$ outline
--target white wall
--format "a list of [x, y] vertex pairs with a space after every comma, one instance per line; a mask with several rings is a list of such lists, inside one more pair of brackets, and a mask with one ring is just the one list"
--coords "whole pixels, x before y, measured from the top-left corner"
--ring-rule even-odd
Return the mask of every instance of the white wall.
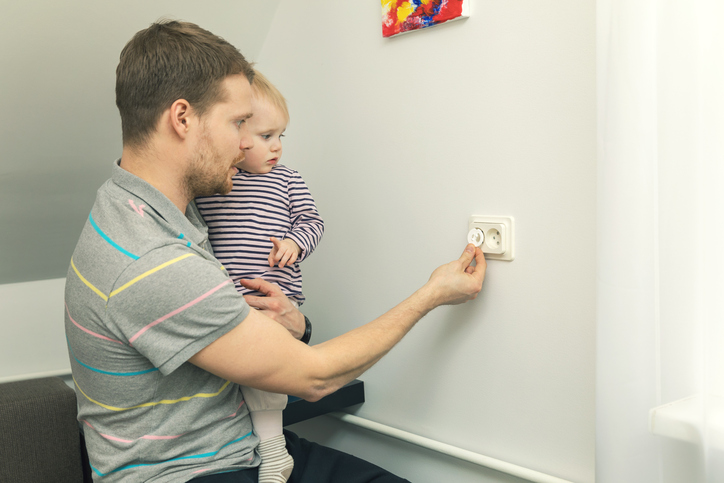
[[0, 340], [0, 382], [5, 382], [33, 377], [70, 374], [70, 367], [64, 330], [64, 292], [65, 278], [0, 285], [0, 299], [2, 331], [4, 335]]
[[259, 2], [254, 0], [199, 2], [188, 0], [63, 1], [31, 0], [21, 2], [0, 0], [0, 113], [0, 220], [0, 328], [4, 335], [0, 340], [0, 381], [40, 374], [63, 372], [69, 367], [63, 330], [63, 286], [71, 255], [98, 188], [109, 177], [111, 162], [121, 154], [120, 118], [115, 105], [115, 70], [121, 49], [134, 33], [162, 17], [192, 21], [230, 41], [250, 59], [257, 56], [278, 5], [278, 0]]
[[[387, 357], [365, 375], [368, 400], [357, 414], [447, 443], [578, 482], [593, 482], [594, 465], [595, 87], [594, 0], [561, 0], [557, 2], [475, 0], [471, 19], [385, 41], [381, 39], [379, 2], [290, 1], [146, 2], [15, 2], [0, 0], [0, 107], [6, 114], [0, 122], [0, 275], [4, 296], [22, 288], [18, 299], [29, 305], [60, 293], [59, 286], [45, 291], [43, 280], [64, 277], [71, 251], [100, 182], [108, 176], [107, 163], [120, 154], [120, 128], [113, 98], [114, 71], [120, 49], [133, 33], [164, 14], [194, 21], [234, 43], [278, 84], [290, 101], [292, 120], [286, 140], [284, 161], [303, 173], [327, 222], [327, 233], [317, 253], [303, 264], [308, 301], [303, 308], [315, 322], [314, 342], [324, 340], [374, 318], [421, 285], [434, 267], [460, 255], [470, 214], [512, 215], [516, 217], [516, 261], [490, 262], [483, 294], [473, 304], [434, 311]], [[415, 482], [513, 482], [518, 480], [329, 421], [319, 420], [301, 427], [304, 434], [378, 462]], [[4, 334], [22, 319], [1, 317]], [[17, 346], [30, 347], [31, 339], [21, 337]], [[62, 320], [62, 306], [52, 314]]]
[[[594, 482], [595, 188], [595, 1], [473, 1], [471, 19], [387, 40], [381, 38], [380, 2], [282, 1], [257, 63], [289, 99], [291, 114], [283, 161], [305, 176], [328, 227], [319, 249], [303, 266], [307, 302], [302, 309], [315, 321], [315, 342], [330, 338], [376, 317], [423, 284], [434, 267], [458, 256], [465, 243], [468, 217], [473, 214], [510, 215], [516, 217], [516, 259], [512, 262], [490, 261], [485, 286], [479, 299], [465, 306], [439, 309], [426, 317], [399, 346], [362, 377], [367, 385], [367, 402], [356, 411], [358, 415], [457, 446], [577, 482]], [[297, 428], [303, 435], [370, 459], [416, 482], [508, 482], [514, 479], [387, 440], [333, 421], [309, 423]]]
[[121, 49], [134, 33], [162, 17], [192, 21], [227, 39], [249, 57], [255, 57], [260, 49], [279, 2], [275, 0], [217, 0], [203, 3], [190, 0], [113, 0], [109, 1], [77, 0], [54, 1], [48, 0], [0, 0], [0, 113], [0, 215], [0, 284], [65, 277], [71, 254], [99, 187], [110, 175], [110, 163], [121, 155], [120, 117], [115, 106], [115, 70]]

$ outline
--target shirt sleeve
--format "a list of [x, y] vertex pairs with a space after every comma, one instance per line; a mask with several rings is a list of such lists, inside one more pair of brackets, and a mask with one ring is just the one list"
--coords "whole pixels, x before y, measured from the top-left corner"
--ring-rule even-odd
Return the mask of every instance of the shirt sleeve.
[[117, 284], [116, 294], [109, 298], [106, 313], [107, 322], [126, 337], [127, 343], [131, 345], [165, 375], [169, 374], [206, 346], [231, 330], [247, 317], [250, 309], [241, 295], [237, 292], [231, 279], [226, 275], [218, 261], [207, 258], [179, 244], [154, 250], [132, 264]]
[[294, 170], [288, 181], [288, 190], [292, 228], [285, 236], [297, 243], [302, 250], [297, 262], [301, 262], [313, 252], [321, 239], [324, 232], [324, 223], [318, 211], [313, 198], [307, 186], [299, 174]]

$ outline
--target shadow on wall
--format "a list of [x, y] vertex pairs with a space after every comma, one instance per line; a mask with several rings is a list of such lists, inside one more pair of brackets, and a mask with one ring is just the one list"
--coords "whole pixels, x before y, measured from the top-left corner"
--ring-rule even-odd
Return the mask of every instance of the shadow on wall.
[[112, 159], [87, 167], [67, 168], [60, 159], [57, 169], [28, 169], [0, 174], [0, 224], [3, 228], [0, 232], [0, 284], [65, 277], [76, 242], [91, 209], [97, 190], [110, 175]]

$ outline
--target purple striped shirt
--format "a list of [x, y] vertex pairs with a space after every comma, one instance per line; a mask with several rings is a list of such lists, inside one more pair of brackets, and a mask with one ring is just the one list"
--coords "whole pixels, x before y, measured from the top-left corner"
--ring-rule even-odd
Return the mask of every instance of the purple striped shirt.
[[[305, 259], [314, 251], [324, 232], [324, 224], [309, 190], [298, 172], [282, 165], [276, 165], [271, 172], [264, 174], [253, 174], [240, 170], [233, 178], [233, 188], [229, 194], [197, 198], [196, 204], [209, 229], [209, 238], [216, 256], [229, 273], [239, 292], [256, 294], [238, 284], [239, 279], [259, 278], [278, 284], [286, 295], [301, 305], [305, 299], [302, 293], [302, 277], [299, 263]], [[295, 264], [281, 268], [269, 267], [268, 256], [274, 246], [270, 240], [272, 236], [281, 240], [287, 238], [296, 242], [302, 250]]]

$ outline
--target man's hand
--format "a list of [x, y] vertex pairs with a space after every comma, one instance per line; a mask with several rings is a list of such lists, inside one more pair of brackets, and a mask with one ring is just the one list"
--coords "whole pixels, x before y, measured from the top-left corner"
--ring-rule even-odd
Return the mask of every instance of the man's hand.
[[278, 263], [279, 268], [283, 268], [285, 265], [289, 266], [293, 264], [301, 253], [301, 249], [294, 240], [288, 239], [280, 240], [272, 236], [270, 239], [274, 245], [268, 257], [269, 266], [272, 267]]
[[[434, 271], [426, 285], [432, 292], [435, 305], [454, 305], [466, 302], [475, 298], [482, 288], [486, 267], [486, 262], [482, 250], [469, 243], [459, 259], [439, 267]], [[474, 259], [475, 265], [471, 265]]]
[[252, 307], [260, 310], [263, 314], [277, 322], [287, 329], [297, 340], [301, 339], [305, 332], [305, 321], [304, 316], [291, 302], [282, 292], [280, 288], [275, 284], [257, 278], [252, 280], [239, 280], [240, 285], [252, 290], [264, 293], [264, 297], [245, 295], [244, 297], [248, 304]]

